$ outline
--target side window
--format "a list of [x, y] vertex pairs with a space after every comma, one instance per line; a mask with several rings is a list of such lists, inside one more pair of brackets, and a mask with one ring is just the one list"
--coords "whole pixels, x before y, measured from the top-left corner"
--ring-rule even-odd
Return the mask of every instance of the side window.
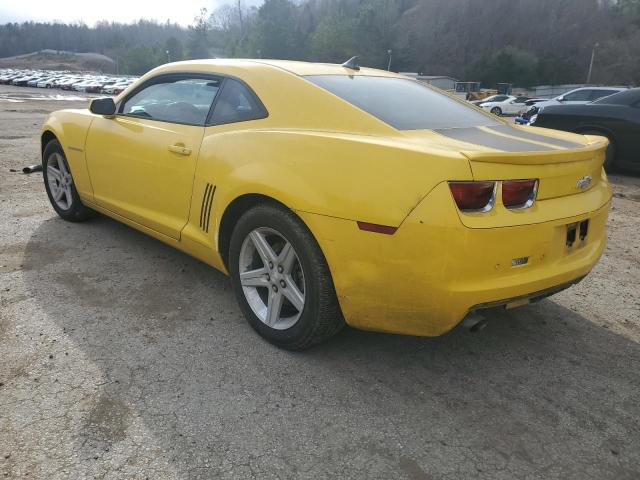
[[592, 90], [586, 89], [584, 90], [579, 90], [564, 96], [564, 100], [567, 101], [587, 101], [591, 100]]
[[166, 122], [196, 125], [204, 125], [211, 106], [221, 84], [221, 79], [189, 78], [175, 78], [150, 85], [136, 93], [125, 101], [119, 112], [125, 115], [152, 119]]
[[222, 124], [246, 121], [265, 118], [267, 113], [264, 107], [250, 89], [240, 82], [231, 78], [227, 78], [219, 97], [216, 102], [210, 123], [213, 124]]
[[614, 94], [619, 92], [615, 90], [614, 90], [593, 90], [593, 92], [591, 96], [591, 100], [595, 100]]

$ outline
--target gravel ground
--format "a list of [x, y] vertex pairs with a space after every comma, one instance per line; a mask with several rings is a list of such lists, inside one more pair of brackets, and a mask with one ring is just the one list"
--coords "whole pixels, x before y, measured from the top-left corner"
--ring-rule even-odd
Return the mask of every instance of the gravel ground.
[[282, 352], [261, 340], [241, 318], [227, 278], [193, 259], [106, 217], [82, 224], [70, 224], [58, 219], [49, 205], [40, 174], [22, 175], [22, 166], [39, 161], [38, 130], [48, 112], [59, 108], [85, 106], [86, 102], [32, 97], [65, 93], [0, 86], [0, 475], [9, 478], [63, 478], [146, 479], [210, 478], [551, 479], [639, 479], [640, 470], [640, 178], [612, 175], [616, 196], [610, 220], [608, 249], [592, 274], [579, 285], [540, 303], [493, 315], [487, 327], [477, 334], [460, 327], [442, 338], [424, 339], [346, 330], [334, 340], [305, 353]]

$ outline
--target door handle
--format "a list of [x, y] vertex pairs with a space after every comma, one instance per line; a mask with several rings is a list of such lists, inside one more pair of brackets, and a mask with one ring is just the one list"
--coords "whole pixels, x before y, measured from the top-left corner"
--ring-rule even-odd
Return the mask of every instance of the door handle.
[[181, 155], [187, 156], [191, 154], [191, 149], [184, 146], [185, 145], [175, 144], [177, 145], [172, 145], [168, 147], [168, 150], [174, 153]]

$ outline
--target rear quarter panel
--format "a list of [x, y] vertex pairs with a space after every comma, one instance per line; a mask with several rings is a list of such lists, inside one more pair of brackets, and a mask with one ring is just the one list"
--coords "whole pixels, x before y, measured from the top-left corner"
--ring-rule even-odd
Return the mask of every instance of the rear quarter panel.
[[217, 132], [213, 126], [205, 135], [196, 172], [192, 212], [192, 221], [197, 222], [197, 213], [207, 182], [217, 186], [214, 209], [217, 226], [227, 206], [235, 199], [246, 194], [261, 194], [273, 198], [294, 210], [341, 218], [394, 226], [398, 226], [430, 190], [446, 178], [471, 179], [471, 171], [467, 159], [458, 154], [407, 148], [392, 139], [369, 136], [294, 130], [253, 130]]

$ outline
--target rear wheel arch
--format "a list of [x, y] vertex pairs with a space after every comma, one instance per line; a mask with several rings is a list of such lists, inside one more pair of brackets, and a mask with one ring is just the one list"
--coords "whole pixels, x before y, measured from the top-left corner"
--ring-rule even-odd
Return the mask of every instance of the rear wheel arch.
[[588, 134], [588, 132], [600, 133], [602, 136], [606, 136], [611, 141], [615, 141], [615, 137], [613, 133], [605, 127], [599, 126], [594, 126], [586, 124], [575, 129], [574, 132], [578, 134]]
[[293, 212], [293, 210], [281, 202], [269, 196], [261, 194], [244, 194], [234, 199], [225, 209], [222, 215], [218, 232], [218, 251], [228, 272], [229, 268], [229, 251], [231, 239], [235, 226], [242, 215], [252, 208], [263, 204], [275, 205], [286, 210]]

